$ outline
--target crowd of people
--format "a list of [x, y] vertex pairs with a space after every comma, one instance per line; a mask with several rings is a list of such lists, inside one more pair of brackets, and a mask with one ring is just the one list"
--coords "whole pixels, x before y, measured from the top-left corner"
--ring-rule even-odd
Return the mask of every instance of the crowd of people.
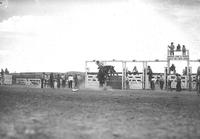
[[[154, 77], [153, 79], [153, 72], [150, 66], [147, 67], [147, 72], [148, 78], [150, 85], [150, 87], [153, 91], [155, 88], [155, 84], [158, 84], [161, 90], [163, 90], [164, 86], [164, 82], [165, 80], [163, 75], [162, 74], [156, 78]], [[177, 73], [175, 74], [176, 76], [176, 91], [180, 91], [182, 90], [181, 85], [181, 75]], [[167, 90], [172, 90], [172, 84], [171, 86], [172, 80], [169, 75], [167, 79], [167, 85], [166, 83]], [[175, 72], [175, 66], [176, 65], [172, 64], [173, 71]]]
[[[151, 90], [155, 90], [156, 83], [162, 91], [164, 88], [165, 78], [163, 74], [161, 74], [157, 76], [153, 76], [154, 74], [151, 67], [149, 66], [147, 66], [147, 70], [146, 70], [149, 83], [150, 83], [150, 88]], [[171, 74], [177, 75], [177, 85], [176, 90], [179, 91], [181, 90], [181, 76], [178, 74], [176, 74], [176, 68], [174, 64], [172, 64], [169, 70], [170, 70], [170, 75], [172, 70], [173, 73]], [[139, 73], [136, 66], [135, 65], [131, 73], [129, 70], [128, 72], [126, 73], [131, 74], [135, 75]], [[171, 82], [172, 82], [169, 78], [167, 81], [167, 89], [170, 90], [168, 89], [172, 90], [171, 86]]]
[[177, 51], [182, 51], [182, 55], [185, 56], [186, 56], [186, 49], [185, 45], [182, 45], [182, 49], [180, 44], [177, 45], [176, 50], [175, 49], [174, 43], [172, 41], [171, 44], [167, 47], [169, 48], [170, 56], [174, 56], [174, 51], [175, 51], [179, 52]]
[[52, 73], [48, 74], [43, 73], [41, 77], [41, 88], [48, 88], [46, 87], [55, 88], [65, 88], [67, 84], [68, 86], [68, 88], [77, 88], [79, 87], [79, 83], [78, 76], [77, 74], [71, 75], [73, 74], [66, 75], [56, 74]]
[[[41, 77], [41, 88], [48, 88], [46, 87], [55, 88], [65, 88], [67, 84], [67, 87], [72, 89], [75, 88], [79, 89], [79, 79], [77, 74], [72, 75], [72, 74], [65, 75], [63, 74], [57, 74], [53, 73], [47, 74], [43, 73]], [[168, 90], [172, 90], [175, 88], [172, 88], [172, 82], [175, 81], [171, 79], [170, 76], [167, 76], [167, 79], [165, 79], [164, 75], [162, 74], [161, 74], [157, 76], [153, 76], [153, 72], [150, 66], [147, 66], [147, 70], [146, 70], [149, 83], [150, 83], [150, 89], [154, 90], [155, 88], [156, 83], [162, 91], [164, 89], [164, 85], [165, 81], [166, 80], [166, 89]], [[173, 74], [177, 76], [175, 77], [176, 85], [176, 91], [180, 91], [182, 90], [181, 85], [181, 75], [177, 73], [175, 73]], [[135, 65], [133, 69], [133, 74], [137, 74], [138, 72], [137, 68]], [[170, 70], [175, 70], [175, 66], [173, 63]], [[199, 74], [197, 72], [197, 75], [200, 75], [200, 67], [198, 70]]]
[[[177, 73], [176, 76], [176, 91], [181, 91], [182, 90], [181, 83], [181, 75]], [[171, 76], [168, 76], [167, 81], [167, 90], [173, 91], [172, 90], [172, 82], [173, 80], [169, 77]]]

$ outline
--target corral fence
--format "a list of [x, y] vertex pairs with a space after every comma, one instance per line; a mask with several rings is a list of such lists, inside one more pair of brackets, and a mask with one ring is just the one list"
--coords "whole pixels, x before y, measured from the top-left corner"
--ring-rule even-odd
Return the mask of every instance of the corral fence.
[[[183, 54], [182, 52], [178, 51], [174, 51], [174, 55], [170, 54], [169, 49], [167, 49], [167, 59], [165, 60], [157, 60], [159, 59], [153, 60], [128, 60], [130, 61], [122, 60], [97, 60], [105, 64], [110, 63], [121, 63], [121, 72], [117, 71], [118, 75], [119, 76], [111, 76], [107, 81], [107, 86], [109, 86], [115, 89], [150, 89], [150, 82], [148, 78], [147, 70], [148, 64], [155, 63], [164, 63], [165, 65], [163, 68], [163, 72], [161, 73], [153, 73], [153, 77], [152, 79], [156, 88], [159, 88], [159, 81], [161, 77], [161, 75], [164, 80], [164, 87], [166, 90], [169, 86], [168, 82], [171, 82], [170, 87], [172, 89], [176, 89], [177, 81], [177, 76], [181, 76], [181, 88], [185, 90], [196, 90], [196, 73], [192, 73], [192, 68], [190, 64], [190, 63], [195, 62], [195, 65], [199, 64], [200, 60], [190, 60], [189, 54], [189, 50], [186, 50], [186, 53]], [[99, 82], [97, 76], [97, 72], [93, 72], [89, 71], [90, 67], [89, 68], [89, 63], [94, 63], [95, 65], [96, 60], [92, 60], [90, 61], [86, 61], [85, 64], [86, 71], [85, 74], [85, 87], [88, 88], [99, 88]], [[185, 61], [187, 62], [185, 74], [180, 75], [180, 74], [175, 73], [171, 73], [170, 70], [170, 66], [172, 61]], [[142, 72], [135, 74], [129, 72], [127, 75], [127, 63], [130, 63], [134, 65], [136, 63], [141, 63], [143, 67]], [[96, 69], [98, 68], [96, 65]]]
[[[0, 84], [3, 85], [11, 85], [21, 87], [37, 88], [41, 88], [42, 86], [42, 79], [44, 76], [45, 74], [45, 81], [43, 81], [43, 88], [50, 88], [50, 82], [49, 80], [50, 72], [27, 72], [23, 73], [11, 73], [10, 75], [6, 75], [0, 76]], [[83, 86], [85, 79], [85, 74], [80, 72], [65, 72], [67, 73], [53, 73], [54, 77], [53, 81], [54, 83], [54, 88], [57, 88], [58, 81], [57, 76], [58, 74], [61, 76], [60, 81], [60, 87], [64, 88], [68, 86], [67, 77], [70, 75], [74, 76], [76, 74], [78, 78], [79, 86]], [[64, 84], [63, 85], [63, 80], [65, 80]], [[73, 83], [74, 85], [74, 82]]]

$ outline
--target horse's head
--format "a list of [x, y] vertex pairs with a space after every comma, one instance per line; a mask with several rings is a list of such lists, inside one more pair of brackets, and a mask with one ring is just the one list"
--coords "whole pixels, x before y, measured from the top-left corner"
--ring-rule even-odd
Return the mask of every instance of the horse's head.
[[113, 70], [114, 70], [114, 66], [111, 66], [110, 69]]

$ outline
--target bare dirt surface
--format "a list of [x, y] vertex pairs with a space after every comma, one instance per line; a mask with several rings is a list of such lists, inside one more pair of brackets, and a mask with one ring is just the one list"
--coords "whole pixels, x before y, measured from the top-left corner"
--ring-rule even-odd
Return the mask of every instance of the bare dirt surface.
[[176, 139], [184, 139], [189, 138], [196, 139], [200, 139], [200, 97], [197, 96], [195, 92], [189, 92], [185, 91], [181, 92], [151, 91], [140, 90], [124, 91], [116, 90], [110, 91], [88, 90], [84, 89], [74, 93], [70, 90], [66, 89], [34, 89], [26, 88], [4, 87], [0, 87], [0, 139], [160, 139], [158, 138], [167, 139], [171, 138]]

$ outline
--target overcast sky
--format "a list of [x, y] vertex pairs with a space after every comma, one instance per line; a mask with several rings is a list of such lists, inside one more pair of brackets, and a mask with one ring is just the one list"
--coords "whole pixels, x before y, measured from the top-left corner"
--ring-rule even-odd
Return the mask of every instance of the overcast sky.
[[[11, 72], [46, 71], [64, 72], [73, 70], [78, 71], [85, 71], [85, 61], [96, 59], [109, 60], [113, 59], [122, 60], [143, 60], [166, 59], [167, 55], [167, 46], [172, 42], [176, 44], [186, 45], [186, 48], [190, 50], [190, 59], [200, 59], [199, 53], [200, 49], [200, 0], [80, 0], [16, 0], [8, 0], [7, 3], [2, 5], [0, 9], [0, 68], [8, 68]], [[5, 0], [1, 0], [4, 4]]]

